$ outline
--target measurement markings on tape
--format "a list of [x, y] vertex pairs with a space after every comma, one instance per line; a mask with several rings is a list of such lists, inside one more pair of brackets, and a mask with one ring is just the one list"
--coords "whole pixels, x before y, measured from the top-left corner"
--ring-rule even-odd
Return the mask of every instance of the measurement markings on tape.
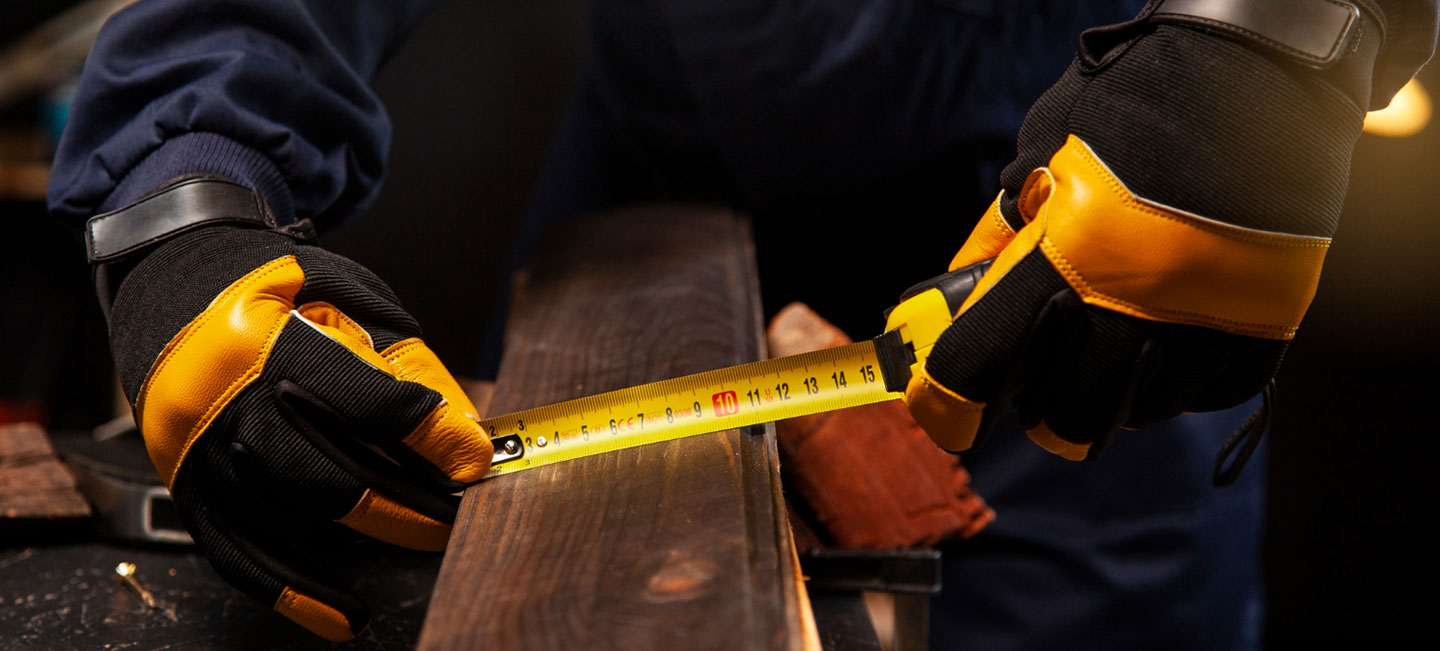
[[479, 423], [496, 446], [495, 460], [486, 478], [611, 451], [902, 397], [900, 392], [887, 392], [873, 342], [865, 341], [834, 348], [736, 366], [628, 388], [487, 419]]
[[951, 271], [911, 287], [902, 295], [900, 304], [887, 313], [886, 332], [870, 341], [736, 366], [623, 389], [480, 421], [495, 447], [492, 467], [485, 478], [631, 447], [900, 398], [904, 388], [991, 263], [987, 260]]

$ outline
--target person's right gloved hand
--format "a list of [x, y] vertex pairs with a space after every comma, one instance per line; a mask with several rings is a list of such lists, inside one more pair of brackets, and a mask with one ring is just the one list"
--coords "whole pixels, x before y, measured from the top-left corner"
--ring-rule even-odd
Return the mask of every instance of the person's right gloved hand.
[[[1220, 410], [1244, 403], [1270, 384], [1316, 290], [1320, 269], [1343, 205], [1351, 153], [1369, 103], [1372, 63], [1383, 37], [1377, 15], [1334, 2], [1327, 8], [1354, 12], [1355, 27], [1334, 44], [1340, 60], [1321, 68], [1250, 36], [1227, 32], [1218, 22], [1170, 17], [1165, 3], [1152, 2], [1136, 21], [1086, 33], [1075, 62], [1029, 111], [1019, 135], [1017, 156], [1002, 175], [1003, 190], [950, 265], [951, 270], [994, 259], [906, 387], [911, 413], [941, 447], [959, 452], [977, 445], [997, 407], [1011, 403], [1032, 440], [1051, 452], [1072, 460], [1095, 459], [1121, 427], [1140, 427], [1187, 412]], [[1314, 16], [1266, 16], [1287, 20], [1294, 33], [1305, 33]]]
[[370, 617], [365, 604], [333, 579], [324, 576], [290, 544], [306, 528], [333, 521], [380, 540], [419, 550], [444, 549], [458, 504], [451, 494], [486, 474], [493, 448], [477, 423], [477, 411], [434, 353], [420, 339], [420, 329], [382, 280], [357, 263], [276, 230], [229, 225], [207, 225], [172, 237], [144, 255], [118, 286], [111, 309], [110, 342], [124, 389], [154, 464], [172, 494], [181, 519], [219, 574], [238, 588], [319, 635], [337, 642], [362, 632]]

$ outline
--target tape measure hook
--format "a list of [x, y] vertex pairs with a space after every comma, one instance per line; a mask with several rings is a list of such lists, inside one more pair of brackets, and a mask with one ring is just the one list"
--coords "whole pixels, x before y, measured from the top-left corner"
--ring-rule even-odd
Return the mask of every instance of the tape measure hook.
[[495, 466], [522, 458], [525, 453], [525, 447], [522, 440], [518, 434], [511, 434], [496, 437], [491, 439], [494, 450], [491, 465]]

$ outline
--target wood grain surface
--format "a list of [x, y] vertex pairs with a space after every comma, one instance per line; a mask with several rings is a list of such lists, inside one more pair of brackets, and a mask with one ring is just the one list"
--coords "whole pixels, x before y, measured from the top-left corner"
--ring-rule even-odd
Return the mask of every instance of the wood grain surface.
[[12, 521], [31, 520], [38, 524], [47, 521], [65, 521], [89, 517], [91, 512], [89, 504], [79, 492], [73, 475], [55, 455], [45, 431], [35, 424], [18, 424], [0, 425], [0, 543], [5, 543], [5, 533], [17, 525]]
[[[769, 426], [717, 433], [605, 454], [496, 478], [467, 490], [419, 642], [420, 649], [799, 649], [810, 639], [779, 483], [774, 431]], [[754, 254], [748, 223], [732, 213], [710, 209], [654, 206], [577, 220], [549, 233], [529, 272], [517, 282], [503, 361], [489, 412], [497, 414], [762, 358], [763, 350]]]

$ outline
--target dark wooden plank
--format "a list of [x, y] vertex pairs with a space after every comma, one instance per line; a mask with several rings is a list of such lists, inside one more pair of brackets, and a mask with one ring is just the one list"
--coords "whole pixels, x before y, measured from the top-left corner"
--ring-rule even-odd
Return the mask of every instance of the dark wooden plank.
[[[938, 448], [912, 418], [901, 401], [889, 401], [784, 420], [776, 424], [784, 483], [791, 489], [790, 500], [804, 500], [794, 509], [802, 518], [813, 517], [811, 536], [796, 535], [811, 547], [887, 549], [932, 546], [945, 539], [971, 537], [995, 519], [995, 513], [971, 487], [969, 476], [958, 457]], [[851, 338], [802, 303], [791, 303], [775, 316], [766, 332], [771, 354], [779, 357], [850, 344]]]
[[[497, 478], [467, 491], [419, 643], [421, 649], [652, 649], [797, 649], [805, 645], [809, 606], [803, 606], [779, 484], [773, 428], [766, 427], [712, 434], [601, 455]], [[659, 206], [582, 219], [550, 233], [527, 277], [517, 283], [503, 361], [490, 412], [501, 413], [761, 358], [758, 287], [748, 223], [733, 214], [715, 210]]]
[[75, 478], [56, 456], [44, 431], [38, 425], [28, 424], [0, 425], [0, 537], [17, 526], [16, 521], [48, 522], [66, 522], [90, 516], [90, 506], [77, 489]]
[[50, 457], [54, 455], [54, 450], [45, 432], [39, 425], [31, 423], [0, 424], [0, 465], [11, 465], [39, 457]]

